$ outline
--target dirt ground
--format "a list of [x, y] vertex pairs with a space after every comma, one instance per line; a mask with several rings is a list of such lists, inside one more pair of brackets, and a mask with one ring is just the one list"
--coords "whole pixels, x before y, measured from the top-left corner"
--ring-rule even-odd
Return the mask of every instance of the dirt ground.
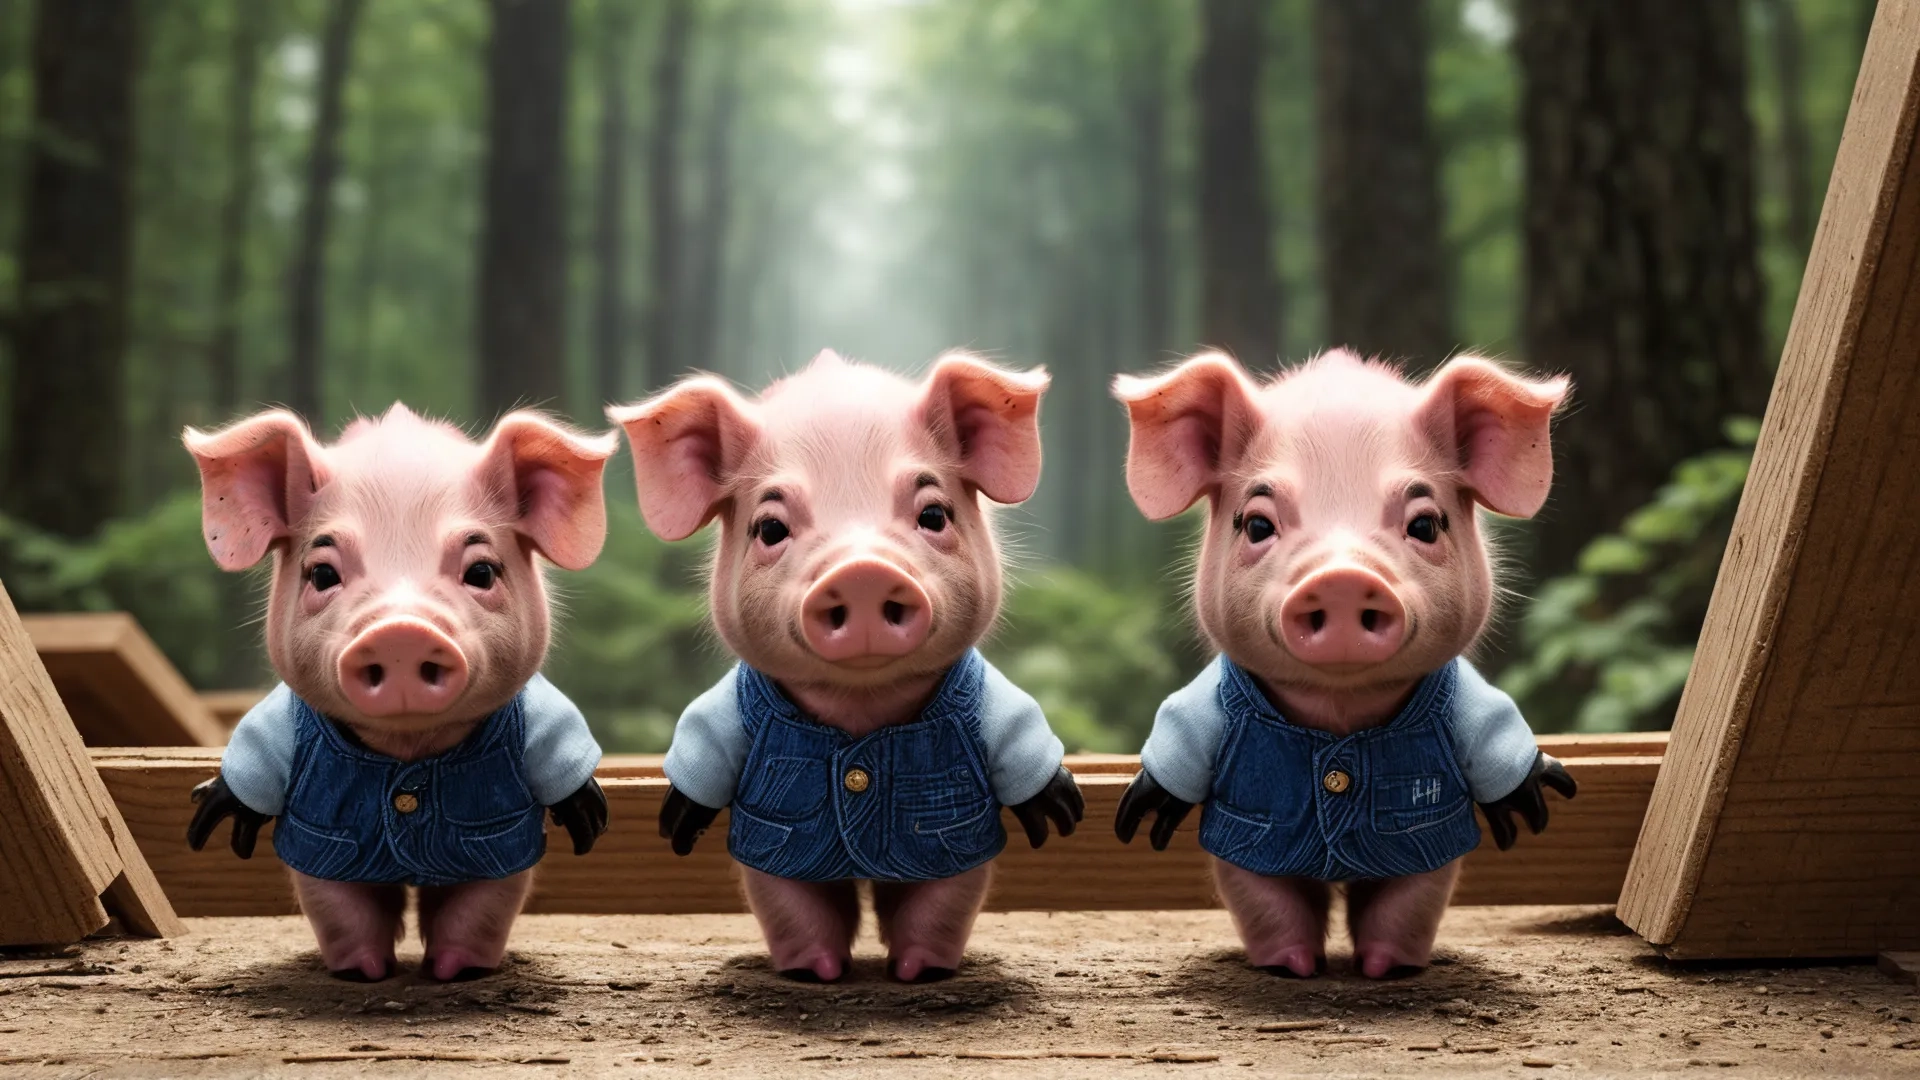
[[609, 917], [531, 916], [520, 921], [509, 963], [497, 976], [466, 984], [430, 985], [410, 972], [378, 986], [339, 983], [323, 972], [301, 919], [192, 919], [192, 936], [170, 941], [105, 939], [37, 956], [0, 952], [0, 1076], [77, 1077], [410, 1075], [475, 1067], [551, 1075], [747, 1077], [837, 1075], [1024, 1077], [1176, 1074], [1182, 1076], [1579, 1075], [1920, 1076], [1920, 992], [1867, 966], [1687, 967], [1663, 962], [1600, 908], [1459, 908], [1450, 913], [1436, 966], [1409, 981], [1373, 984], [1347, 973], [1340, 954], [1329, 978], [1284, 981], [1247, 968], [1223, 912], [1007, 914], [982, 916], [967, 966], [949, 983], [905, 987], [883, 979], [876, 942], [864, 941], [853, 976], [835, 987], [793, 985], [768, 971], [754, 924], [745, 916]]

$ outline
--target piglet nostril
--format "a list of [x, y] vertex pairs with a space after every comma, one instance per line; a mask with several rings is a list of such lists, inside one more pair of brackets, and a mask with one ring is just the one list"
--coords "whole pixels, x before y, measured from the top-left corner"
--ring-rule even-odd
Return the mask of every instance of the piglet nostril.
[[848, 611], [845, 605], [838, 605], [829, 609], [827, 615], [829, 623], [834, 630], [838, 630], [844, 627], [848, 616]]
[[898, 626], [904, 621], [906, 613], [905, 606], [896, 601], [889, 600], [883, 603], [882, 612], [885, 620], [889, 625]]
[[420, 664], [419, 670], [422, 681], [431, 688], [439, 685], [442, 673], [442, 668], [438, 663], [427, 661]]
[[1368, 633], [1372, 633], [1377, 630], [1381, 614], [1378, 610], [1369, 608], [1363, 610], [1360, 614], [1361, 627]]
[[378, 664], [367, 665], [364, 671], [364, 676], [369, 687], [379, 688], [384, 678], [384, 668]]
[[1326, 621], [1326, 611], [1317, 609], [1308, 613], [1308, 621], [1311, 629], [1314, 633], [1318, 633], [1324, 628]]

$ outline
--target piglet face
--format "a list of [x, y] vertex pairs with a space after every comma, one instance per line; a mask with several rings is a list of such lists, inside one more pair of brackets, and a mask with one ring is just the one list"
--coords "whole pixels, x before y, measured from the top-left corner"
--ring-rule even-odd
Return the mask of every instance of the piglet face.
[[1041, 372], [1013, 373], [959, 353], [941, 358], [921, 383], [827, 353], [750, 402], [710, 376], [690, 378], [642, 404], [608, 411], [626, 430], [635, 453], [641, 509], [651, 529], [666, 539], [684, 538], [715, 518], [720, 524], [711, 577], [711, 611], [721, 639], [747, 663], [792, 686], [875, 690], [943, 672], [988, 631], [997, 616], [1003, 581], [987, 501], [1014, 503], [1028, 498], [1038, 481], [1041, 457], [1036, 412], [1048, 378]]
[[269, 654], [278, 673], [295, 692], [324, 713], [357, 729], [387, 733], [417, 732], [480, 718], [505, 704], [541, 666], [549, 638], [549, 608], [537, 556], [569, 568], [585, 567], [597, 554], [606, 533], [601, 471], [615, 447], [612, 435], [588, 439], [530, 412], [509, 414], [482, 445], [448, 425], [422, 419], [398, 404], [382, 417], [355, 421], [332, 446], [316, 443], [298, 416], [270, 411], [215, 432], [186, 431], [185, 441], [202, 470], [205, 536], [217, 563], [229, 570], [245, 569], [271, 553], [274, 563], [265, 629]]
[[1457, 357], [1422, 385], [1410, 384], [1390, 368], [1336, 352], [1261, 384], [1224, 355], [1203, 355], [1158, 378], [1119, 378], [1114, 391], [1131, 413], [1128, 485], [1141, 509], [1152, 519], [1171, 517], [1206, 496], [1210, 509], [1196, 570], [1195, 599], [1202, 628], [1221, 650], [1274, 686], [1343, 690], [1395, 684], [1435, 670], [1468, 648], [1487, 623], [1494, 583], [1475, 508], [1528, 517], [1541, 507], [1551, 480], [1548, 422], [1567, 390], [1566, 380], [1528, 381], [1479, 358]]

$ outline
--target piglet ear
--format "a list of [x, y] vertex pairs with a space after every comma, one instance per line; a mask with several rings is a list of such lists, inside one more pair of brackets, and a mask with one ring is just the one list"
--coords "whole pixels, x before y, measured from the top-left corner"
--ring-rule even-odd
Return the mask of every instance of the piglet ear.
[[960, 456], [962, 478], [998, 504], [1021, 503], [1032, 495], [1040, 480], [1042, 447], [1038, 423], [1039, 403], [1051, 380], [1043, 368], [1020, 372], [1005, 370], [967, 353], [953, 352], [940, 356], [926, 378], [920, 408], [921, 421]]
[[694, 534], [712, 518], [725, 494], [725, 489], [759, 436], [760, 426], [752, 407], [719, 378], [703, 375], [686, 377], [670, 388], [636, 405], [608, 407], [607, 416], [624, 428], [634, 455], [639, 505], [648, 527], [664, 540], [676, 541]]
[[605, 464], [618, 448], [615, 435], [586, 436], [534, 412], [522, 410], [507, 414], [496, 424], [483, 449], [479, 476], [490, 491], [510, 496], [515, 528], [549, 561], [569, 571], [591, 566], [603, 546], [607, 528], [602, 479]]
[[1518, 376], [1485, 359], [1463, 355], [1448, 362], [1426, 382], [1418, 417], [1441, 448], [1462, 472], [1476, 500], [1497, 513], [1523, 518], [1533, 516], [1544, 505], [1551, 484], [1553, 465], [1549, 433], [1550, 420], [1569, 392], [1570, 382], [1564, 376], [1538, 380]]
[[286, 539], [311, 507], [315, 495], [326, 480], [319, 447], [299, 416], [284, 410], [269, 410], [210, 433], [186, 427], [182, 439], [198, 465], [203, 486], [203, 532], [214, 560], [224, 570], [239, 571], [257, 564], [275, 542]]
[[1128, 488], [1140, 510], [1152, 521], [1179, 515], [1205, 494], [1215, 491], [1227, 473], [1237, 464], [1256, 426], [1255, 387], [1243, 369], [1229, 356], [1213, 351], [1193, 357], [1167, 373], [1152, 377], [1116, 376], [1112, 394], [1127, 407], [1131, 427], [1127, 469]]

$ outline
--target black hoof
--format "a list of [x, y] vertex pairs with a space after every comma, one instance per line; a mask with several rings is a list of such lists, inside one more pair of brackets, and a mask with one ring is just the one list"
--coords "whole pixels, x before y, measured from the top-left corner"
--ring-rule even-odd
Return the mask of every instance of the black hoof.
[[384, 981], [392, 977], [394, 973], [392, 964], [388, 963], [378, 976], [370, 976], [359, 968], [353, 968], [334, 970], [330, 972], [331, 977], [340, 981], [356, 983], [374, 983]]
[[421, 966], [421, 973], [431, 980], [449, 983], [468, 982], [485, 978], [494, 974], [498, 969], [474, 966], [462, 968], [449, 978], [443, 980], [435, 979], [432, 973], [436, 966], [433, 957], [424, 957]]
[[796, 982], [817, 984], [827, 982], [819, 973], [812, 969], [803, 967], [780, 970], [777, 973], [781, 978]]
[[1314, 971], [1311, 976], [1302, 976], [1286, 965], [1266, 965], [1261, 967], [1262, 971], [1279, 978], [1290, 979], [1299, 979], [1324, 975], [1327, 971], [1327, 961], [1325, 956], [1316, 958]]

